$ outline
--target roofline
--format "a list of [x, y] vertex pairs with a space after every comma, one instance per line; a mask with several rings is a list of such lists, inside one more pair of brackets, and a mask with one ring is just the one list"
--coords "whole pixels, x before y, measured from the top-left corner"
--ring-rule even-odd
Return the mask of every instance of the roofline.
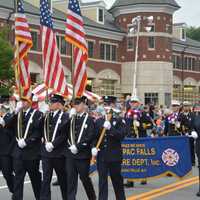
[[[200, 46], [197, 46], [189, 44], [184, 44], [180, 42], [180, 43], [176, 41], [172, 41], [172, 44], [175, 44], [187, 47], [190, 48], [188, 47], [199, 48], [200, 50]], [[176, 39], [175, 37], [174, 39]]]
[[163, 4], [159, 3], [155, 4], [151, 3], [132, 3], [130, 4], [118, 6], [114, 6], [112, 7], [107, 11], [112, 12], [112, 10], [114, 10], [116, 8], [125, 7], [135, 5], [168, 5], [179, 9], [182, 7], [178, 5], [176, 6], [174, 5], [169, 3]]

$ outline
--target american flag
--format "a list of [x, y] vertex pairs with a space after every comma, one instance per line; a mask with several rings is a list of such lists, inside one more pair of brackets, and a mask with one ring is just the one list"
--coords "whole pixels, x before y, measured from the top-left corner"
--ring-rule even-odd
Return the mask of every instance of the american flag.
[[29, 98], [30, 98], [30, 93], [31, 81], [29, 69], [29, 62], [27, 54], [32, 46], [32, 39], [29, 27], [26, 16], [24, 12], [23, 1], [19, 0], [17, 2], [17, 12], [15, 15], [15, 41], [16, 45], [15, 56], [14, 64], [17, 69], [18, 74], [16, 74], [16, 80], [17, 88], [22, 90], [21, 93], [22, 97]]
[[51, 88], [52, 89], [56, 92], [62, 94], [60, 95], [66, 96], [68, 95], [68, 91], [66, 79], [64, 73], [64, 69], [62, 64], [61, 59], [60, 53], [58, 49], [56, 40], [56, 36], [53, 30], [53, 26], [52, 15], [51, 11], [49, 7], [48, 0], [40, 0], [40, 4], [41, 20], [40, 18], [41, 23], [42, 39], [43, 62], [44, 68], [44, 82], [47, 88]]
[[82, 96], [84, 92], [86, 86], [87, 80], [87, 72], [86, 65], [88, 58], [88, 50], [86, 38], [85, 39], [86, 34], [84, 29], [84, 25], [78, 0], [69, 0], [68, 10], [66, 24], [66, 34], [65, 39], [75, 47], [74, 50], [74, 71], [73, 78], [72, 82], [75, 89], [75, 96]]

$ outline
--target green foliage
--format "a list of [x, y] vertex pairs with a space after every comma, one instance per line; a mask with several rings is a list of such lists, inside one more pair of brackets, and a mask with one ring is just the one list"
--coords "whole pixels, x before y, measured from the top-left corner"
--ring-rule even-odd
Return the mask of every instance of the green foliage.
[[9, 89], [11, 86], [13, 81], [14, 75], [13, 66], [12, 68], [12, 63], [14, 55], [13, 49], [8, 40], [9, 29], [8, 27], [4, 27], [4, 28], [0, 30], [0, 80], [4, 82], [6, 84], [1, 85], [0, 88], [0, 95], [3, 94], [7, 94], [9, 93]]
[[200, 27], [190, 27], [188, 28], [187, 29], [187, 36], [192, 39], [195, 40], [200, 41]]

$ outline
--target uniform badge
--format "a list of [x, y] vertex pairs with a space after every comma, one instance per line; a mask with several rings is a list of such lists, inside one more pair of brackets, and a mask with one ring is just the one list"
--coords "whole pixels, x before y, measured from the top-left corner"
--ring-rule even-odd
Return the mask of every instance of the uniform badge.
[[86, 130], [88, 126], [86, 123], [84, 127]]

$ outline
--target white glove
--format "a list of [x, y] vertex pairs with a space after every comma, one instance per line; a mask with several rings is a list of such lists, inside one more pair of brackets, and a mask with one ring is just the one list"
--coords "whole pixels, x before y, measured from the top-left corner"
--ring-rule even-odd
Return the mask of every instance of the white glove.
[[24, 139], [20, 139], [19, 141], [18, 139], [18, 144], [19, 148], [23, 149], [23, 148], [27, 146], [27, 145]]
[[5, 126], [5, 122], [3, 118], [1, 116], [0, 119], [0, 125], [4, 127]]
[[76, 115], [76, 110], [77, 109], [73, 108], [70, 110], [69, 117], [71, 118]]
[[44, 114], [45, 114], [50, 111], [49, 105], [45, 103], [41, 104], [39, 107], [39, 111], [43, 113]]
[[100, 151], [95, 147], [93, 148], [92, 148], [91, 152], [93, 157], [96, 157], [98, 155], [98, 151]]
[[76, 146], [74, 145], [70, 146], [69, 148], [72, 154], [77, 154], [78, 152], [78, 150]]
[[111, 128], [111, 123], [109, 121], [105, 121], [103, 126], [106, 130], [110, 130]]
[[138, 127], [140, 126], [140, 122], [136, 120], [135, 122], [134, 120], [134, 124], [137, 128]]
[[181, 126], [180, 122], [176, 122], [175, 124], [176, 128], [180, 128]]
[[198, 137], [198, 133], [196, 131], [192, 131], [191, 134], [190, 138], [191, 137], [195, 139], [199, 138]]
[[22, 108], [23, 108], [23, 104], [20, 100], [19, 103], [18, 101], [15, 109], [15, 114], [19, 113]]
[[49, 151], [49, 153], [53, 151], [54, 147], [52, 143], [48, 142], [47, 142], [45, 146], [45, 147], [47, 151], [48, 153]]

